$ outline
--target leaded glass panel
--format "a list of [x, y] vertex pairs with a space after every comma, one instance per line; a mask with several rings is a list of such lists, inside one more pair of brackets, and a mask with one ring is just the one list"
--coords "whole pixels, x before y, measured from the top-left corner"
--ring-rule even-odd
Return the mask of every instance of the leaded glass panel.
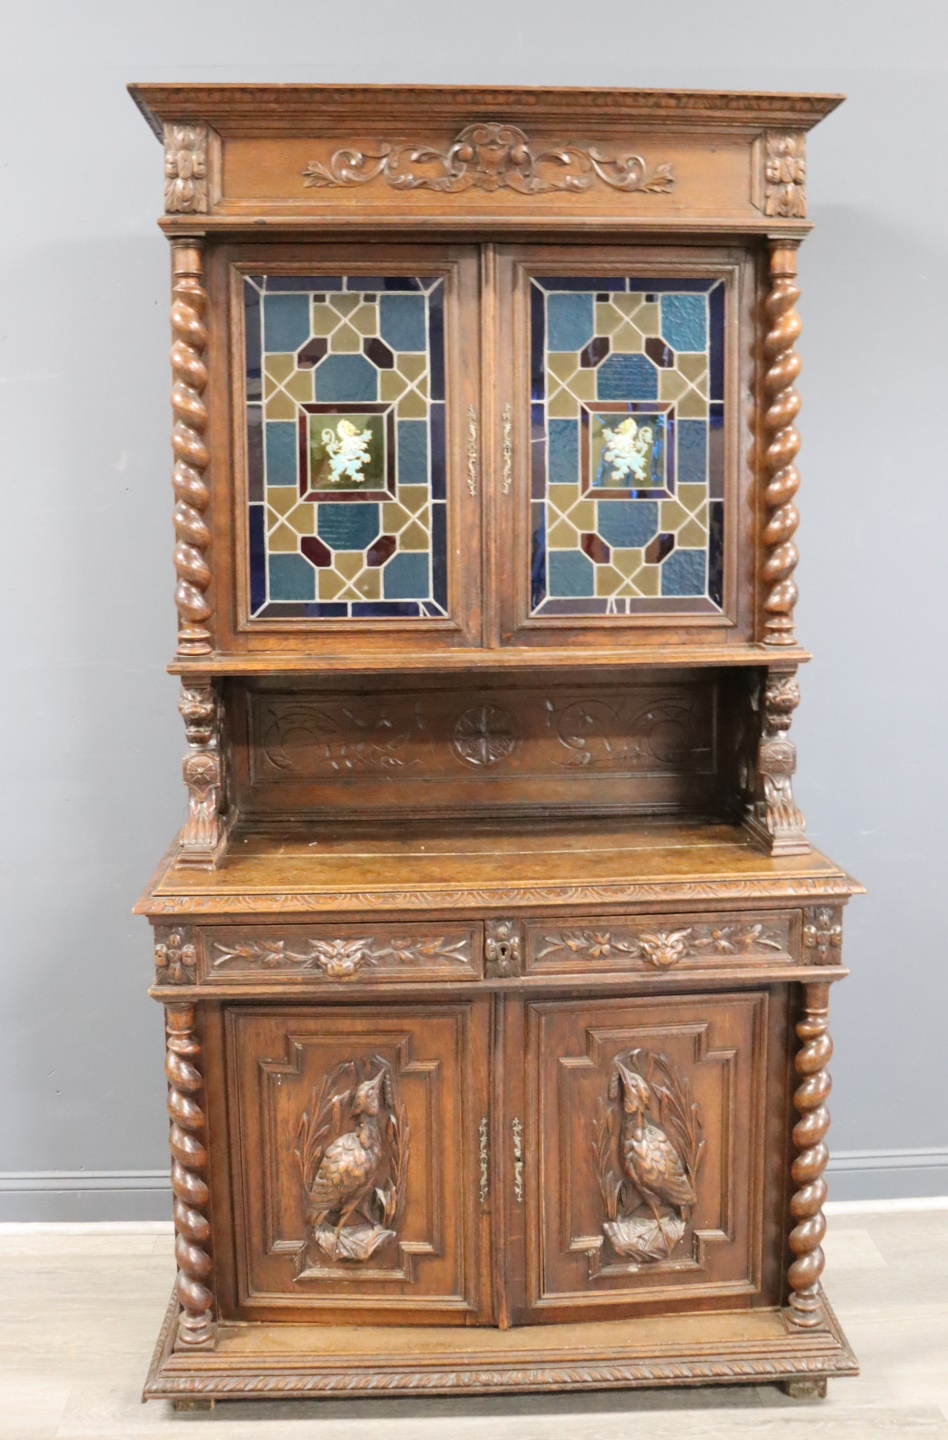
[[617, 615], [654, 612], [714, 611], [722, 608], [724, 495], [724, 280], [613, 277], [607, 278], [534, 277], [531, 282], [531, 612], [535, 617]]
[[249, 513], [250, 615], [254, 618], [442, 617], [447, 614], [447, 571], [444, 340], [444, 283], [442, 278], [251, 275], [244, 279]]

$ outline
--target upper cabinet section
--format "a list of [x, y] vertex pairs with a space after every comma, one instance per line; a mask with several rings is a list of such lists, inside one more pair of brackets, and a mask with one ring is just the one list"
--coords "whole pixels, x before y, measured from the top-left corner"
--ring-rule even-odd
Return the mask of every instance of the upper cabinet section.
[[803, 657], [793, 629], [796, 509], [796, 248], [807, 231], [805, 132], [839, 102], [836, 97], [700, 93], [233, 86], [133, 86], [133, 94], [165, 143], [165, 228], [172, 243], [177, 669], [209, 672], [536, 666], [562, 661], [755, 664], [778, 649], [790, 663]]
[[187, 86], [133, 85], [132, 94], [166, 144], [166, 209], [173, 224], [188, 214], [204, 214], [209, 228], [303, 224], [317, 216], [323, 224], [410, 226], [448, 223], [549, 227], [599, 223], [627, 231], [640, 225], [699, 229], [737, 223], [764, 229], [772, 217], [798, 223], [805, 214], [804, 136], [842, 97], [713, 92], [300, 86]]

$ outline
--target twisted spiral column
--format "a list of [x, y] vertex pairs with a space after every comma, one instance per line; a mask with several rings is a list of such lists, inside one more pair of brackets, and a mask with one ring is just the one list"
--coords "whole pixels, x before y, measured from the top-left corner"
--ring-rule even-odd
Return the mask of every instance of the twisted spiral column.
[[792, 538], [800, 520], [793, 500], [799, 486], [799, 474], [794, 463], [801, 442], [794, 424], [800, 407], [800, 397], [794, 386], [802, 365], [794, 347], [802, 327], [794, 307], [801, 293], [796, 285], [796, 245], [777, 240], [770, 245], [771, 288], [764, 307], [770, 324], [763, 343], [766, 367], [763, 381], [766, 407], [763, 419], [766, 439], [764, 461], [766, 476], [765, 499], [768, 511], [762, 538], [767, 552], [762, 571], [765, 590], [763, 642], [769, 645], [795, 645], [793, 612], [799, 594], [792, 576], [800, 557]]
[[825, 1103], [831, 1088], [831, 1078], [826, 1066], [834, 1050], [828, 1032], [829, 983], [821, 982], [805, 985], [805, 1012], [795, 1028], [802, 1045], [795, 1058], [795, 1067], [801, 1081], [794, 1094], [794, 1104], [801, 1117], [793, 1129], [793, 1142], [798, 1152], [790, 1171], [797, 1188], [789, 1204], [795, 1224], [789, 1236], [789, 1246], [795, 1257], [789, 1268], [789, 1318], [796, 1327], [811, 1328], [822, 1324], [819, 1280], [825, 1264], [821, 1244], [827, 1227], [822, 1209], [828, 1191], [823, 1175], [829, 1158], [824, 1140], [831, 1118]]
[[177, 1345], [193, 1348], [214, 1343], [213, 1296], [208, 1284], [213, 1269], [209, 1250], [210, 1224], [205, 1212], [209, 1198], [204, 1114], [198, 1099], [204, 1083], [198, 1065], [201, 1046], [194, 1032], [194, 1005], [167, 1005], [166, 1010], [167, 1049], [166, 1072], [169, 1084], [167, 1107], [171, 1121], [170, 1144], [172, 1155], [171, 1181], [174, 1198], [175, 1252], [178, 1268], [176, 1291], [182, 1307], [178, 1323]]
[[205, 473], [210, 459], [206, 441], [208, 411], [203, 397], [208, 378], [205, 360], [207, 333], [204, 318], [208, 298], [203, 287], [202, 245], [192, 239], [172, 242], [173, 299], [171, 314], [173, 341], [171, 350], [174, 468], [173, 472], [175, 545], [174, 560], [177, 577], [175, 599], [179, 619], [178, 656], [210, 654], [213, 640], [206, 624], [212, 612], [206, 594], [212, 578], [206, 553], [212, 540], [206, 517], [210, 495]]

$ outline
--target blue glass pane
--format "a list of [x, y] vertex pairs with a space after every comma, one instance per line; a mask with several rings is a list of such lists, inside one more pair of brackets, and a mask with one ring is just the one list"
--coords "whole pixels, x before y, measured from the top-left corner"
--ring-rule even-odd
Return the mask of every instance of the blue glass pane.
[[693, 597], [704, 596], [706, 589], [706, 574], [707, 558], [705, 550], [687, 549], [677, 549], [662, 562], [662, 596], [667, 597]]
[[549, 423], [549, 478], [551, 484], [576, 484], [578, 477], [579, 453], [577, 421], [552, 419]]
[[297, 458], [298, 454], [298, 437], [296, 424], [292, 422], [269, 422], [265, 424], [266, 482], [268, 486], [296, 486], [298, 482]]
[[642, 354], [613, 354], [603, 361], [597, 372], [597, 398], [604, 400], [656, 399], [658, 394], [657, 368]]
[[263, 504], [251, 504], [249, 508], [249, 518], [250, 604], [251, 614], [256, 614], [266, 600], [266, 557], [265, 510]]
[[248, 498], [252, 501], [261, 501], [264, 497], [263, 423], [261, 405], [251, 403], [247, 408], [247, 457], [248, 479]]
[[310, 336], [310, 301], [307, 295], [278, 294], [266, 297], [264, 301], [264, 340], [267, 353], [297, 351]]
[[382, 338], [397, 352], [423, 352], [427, 346], [426, 323], [426, 299], [420, 295], [383, 295], [379, 301], [380, 329]]
[[315, 598], [316, 575], [314, 569], [303, 556], [295, 554], [271, 554], [269, 558], [269, 591], [271, 600], [284, 600], [288, 601], [309, 600]]
[[383, 574], [383, 592], [386, 599], [425, 599], [429, 594], [428, 559], [425, 553], [405, 552], [392, 558], [385, 567]]
[[320, 539], [333, 550], [356, 551], [363, 550], [375, 540], [379, 533], [379, 505], [374, 503], [359, 502], [355, 503], [321, 503], [317, 505], [317, 533]]
[[594, 572], [592, 563], [585, 554], [575, 551], [551, 551], [548, 556], [549, 574], [549, 587], [551, 595], [562, 597], [573, 597], [592, 596], [594, 592]]
[[707, 308], [705, 299], [701, 295], [687, 294], [666, 294], [661, 297], [661, 322], [663, 339], [675, 350], [686, 352], [704, 352], [707, 346]]
[[597, 503], [597, 527], [599, 535], [610, 545], [619, 548], [642, 548], [657, 534], [659, 519], [659, 508], [657, 502], [645, 500], [626, 501], [616, 500]]
[[315, 397], [318, 402], [352, 402], [373, 401], [377, 399], [377, 369], [362, 356], [355, 354], [333, 354], [326, 357], [315, 369]]
[[700, 420], [686, 420], [678, 422], [678, 461], [677, 476], [679, 484], [705, 484], [707, 477], [707, 422]]
[[591, 339], [593, 332], [593, 295], [589, 293], [563, 293], [550, 295], [547, 301], [548, 345], [549, 351], [568, 351], [581, 349]]
[[398, 421], [398, 475], [400, 483], [412, 485], [428, 485], [428, 426], [423, 420]]

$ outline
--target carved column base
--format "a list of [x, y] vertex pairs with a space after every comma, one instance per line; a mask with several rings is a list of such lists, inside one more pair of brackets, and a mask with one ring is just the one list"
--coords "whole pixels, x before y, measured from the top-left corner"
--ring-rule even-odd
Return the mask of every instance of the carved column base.
[[758, 803], [749, 807], [744, 818], [744, 826], [764, 853], [775, 857], [808, 854], [811, 847], [803, 831], [803, 816], [797, 811], [799, 826], [775, 823], [765, 804]]

